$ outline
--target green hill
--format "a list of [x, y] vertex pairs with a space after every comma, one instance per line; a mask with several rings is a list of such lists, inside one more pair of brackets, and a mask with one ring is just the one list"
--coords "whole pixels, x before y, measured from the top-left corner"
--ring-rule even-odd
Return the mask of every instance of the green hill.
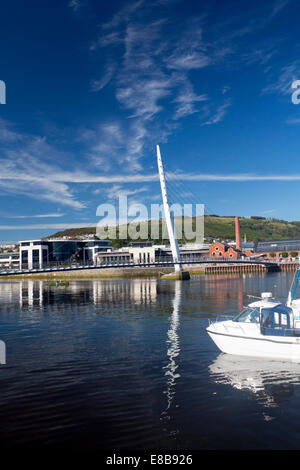
[[[300, 238], [300, 222], [291, 222], [275, 219], [267, 219], [262, 217], [254, 216], [249, 218], [240, 217], [240, 232], [243, 239], [245, 235], [248, 241], [256, 242], [263, 240], [290, 239]], [[224, 216], [210, 215], [205, 217], [204, 228], [204, 233], [205, 237], [209, 237], [227, 239], [235, 239], [235, 229], [234, 216], [230, 217]], [[50, 237], [57, 237], [70, 236], [74, 237], [92, 234], [96, 234], [96, 227], [84, 227], [80, 228], [73, 228], [55, 233]], [[115, 247], [126, 246], [130, 240], [116, 240], [112, 243]], [[167, 241], [160, 238], [152, 241], [159, 244]], [[183, 239], [179, 243], [184, 243], [187, 241]]]
[[[300, 222], [288, 222], [283, 220], [273, 219], [268, 219], [254, 216], [249, 218], [240, 217], [240, 231], [242, 239], [246, 234], [247, 241], [251, 241], [255, 242], [265, 240], [289, 239], [300, 238]], [[231, 239], [235, 239], [235, 228], [234, 217], [208, 216], [205, 219], [205, 236], [208, 237]]]

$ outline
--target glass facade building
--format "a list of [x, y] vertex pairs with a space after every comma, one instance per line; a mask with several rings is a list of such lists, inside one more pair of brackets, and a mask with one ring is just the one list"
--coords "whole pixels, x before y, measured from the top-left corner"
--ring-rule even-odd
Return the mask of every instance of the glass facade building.
[[295, 239], [293, 240], [283, 240], [265, 241], [257, 242], [256, 246], [254, 251], [257, 253], [274, 252], [281, 252], [300, 251], [300, 239]]
[[110, 240], [34, 240], [32, 241], [20, 241], [20, 268], [25, 269], [40, 268], [50, 266], [68, 265], [73, 263], [90, 264], [94, 263], [95, 254], [101, 251], [107, 251], [110, 246]]

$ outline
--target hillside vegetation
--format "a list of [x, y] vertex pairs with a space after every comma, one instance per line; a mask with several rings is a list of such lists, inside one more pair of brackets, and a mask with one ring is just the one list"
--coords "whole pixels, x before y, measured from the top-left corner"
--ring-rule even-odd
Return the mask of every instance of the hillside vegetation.
[[[256, 242], [266, 240], [289, 239], [300, 238], [300, 222], [288, 222], [283, 220], [273, 219], [268, 219], [253, 216], [255, 217], [246, 218], [240, 217], [240, 231], [242, 239], [246, 234], [247, 241], [251, 241]], [[234, 217], [229, 217], [207, 216], [205, 219], [205, 237], [220, 237], [226, 239], [230, 238], [235, 239], [235, 228]]]
[[[300, 238], [300, 222], [288, 222], [283, 220], [273, 219], [266, 219], [262, 217], [255, 216], [248, 218], [240, 217], [240, 231], [242, 239], [246, 235], [247, 241], [255, 242], [265, 240], [287, 239]], [[234, 217], [228, 217], [213, 215], [205, 216], [204, 229], [204, 233], [205, 237], [228, 239], [235, 239], [235, 228]], [[96, 234], [96, 227], [84, 227], [80, 228], [73, 228], [55, 233], [50, 237], [57, 237], [70, 236], [74, 237], [92, 234]], [[118, 247], [127, 245], [130, 240], [115, 240], [113, 243], [114, 246]], [[167, 241], [160, 238], [152, 241], [159, 244]], [[179, 243], [184, 243], [187, 241], [183, 239]]]

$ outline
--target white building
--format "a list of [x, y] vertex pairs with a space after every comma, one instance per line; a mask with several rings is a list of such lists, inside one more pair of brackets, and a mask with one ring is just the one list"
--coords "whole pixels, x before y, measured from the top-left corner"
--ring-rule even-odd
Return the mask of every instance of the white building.
[[0, 269], [9, 267], [12, 268], [19, 268], [19, 253], [17, 252], [12, 252], [10, 253], [1, 253], [0, 256]]
[[42, 268], [46, 266], [68, 265], [72, 263], [89, 264], [94, 264], [97, 252], [107, 251], [110, 245], [110, 240], [73, 240], [59, 239], [45, 240], [37, 239], [39, 240], [20, 241], [20, 268], [25, 269]]

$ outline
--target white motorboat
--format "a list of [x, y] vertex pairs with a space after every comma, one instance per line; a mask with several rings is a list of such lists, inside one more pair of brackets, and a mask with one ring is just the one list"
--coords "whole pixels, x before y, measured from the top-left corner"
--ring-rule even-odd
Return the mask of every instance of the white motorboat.
[[286, 305], [272, 298], [272, 293], [261, 293], [261, 298], [251, 303], [239, 314], [229, 320], [220, 319], [211, 323], [207, 329], [208, 334], [222, 352], [235, 355], [289, 360], [300, 362], [300, 300], [293, 300], [297, 284], [300, 274], [300, 270], [298, 270], [293, 290], [291, 288]]

